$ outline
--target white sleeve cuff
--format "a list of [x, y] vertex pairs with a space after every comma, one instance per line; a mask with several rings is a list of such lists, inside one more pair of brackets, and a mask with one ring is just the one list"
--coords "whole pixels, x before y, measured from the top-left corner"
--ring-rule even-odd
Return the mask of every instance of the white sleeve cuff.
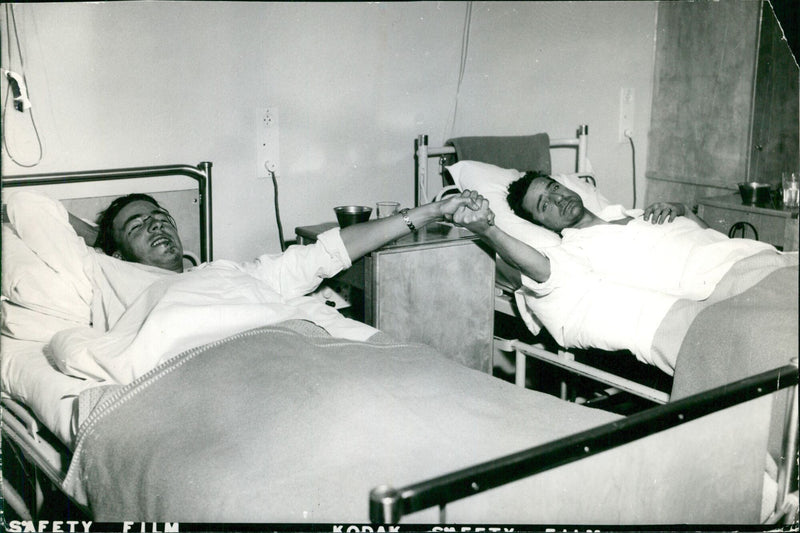
[[335, 260], [341, 264], [341, 269], [348, 269], [352, 264], [348, 252], [340, 236], [340, 227], [335, 227], [322, 233], [317, 237], [317, 241], [321, 244], [327, 253]]

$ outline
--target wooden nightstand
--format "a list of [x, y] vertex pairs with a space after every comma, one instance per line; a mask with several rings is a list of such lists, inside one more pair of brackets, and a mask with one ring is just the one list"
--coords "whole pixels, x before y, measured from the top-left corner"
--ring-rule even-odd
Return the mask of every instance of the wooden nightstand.
[[[328, 285], [329, 289], [341, 291], [343, 286], [353, 307], [342, 313], [378, 328], [398, 340], [425, 343], [435, 348], [444, 355], [466, 366], [490, 373], [492, 368], [494, 314], [494, 282], [495, 270], [494, 253], [487, 248], [469, 231], [446, 224], [433, 223], [369, 254], [356, 262], [351, 268], [334, 277]], [[314, 242], [319, 233], [336, 226], [335, 222], [310, 226], [296, 227], [295, 231], [300, 245]]]
[[798, 210], [743, 205], [739, 193], [733, 193], [726, 195], [709, 197], [698, 200], [698, 216], [704, 220], [710, 227], [728, 235], [734, 225], [740, 222], [746, 223], [744, 236], [754, 237], [753, 228], [757, 233], [758, 240], [769, 243], [785, 251], [798, 251]]

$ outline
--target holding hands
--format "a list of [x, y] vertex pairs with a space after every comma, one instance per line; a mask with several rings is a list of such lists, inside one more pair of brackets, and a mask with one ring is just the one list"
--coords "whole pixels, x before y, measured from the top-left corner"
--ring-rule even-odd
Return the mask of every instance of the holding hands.
[[678, 216], [684, 216], [687, 212], [686, 206], [680, 203], [662, 202], [656, 202], [644, 209], [643, 218], [646, 222], [649, 218], [652, 224], [662, 224], [665, 222], [671, 222]]
[[467, 209], [476, 210], [480, 209], [483, 197], [475, 191], [465, 190], [459, 194], [447, 197], [439, 202], [441, 217], [448, 222], [453, 222], [454, 214], [460, 209]]
[[494, 214], [489, 207], [489, 201], [476, 191], [465, 190], [459, 194], [451, 196], [441, 201], [440, 206], [441, 216], [447, 221], [468, 229], [474, 233], [479, 234], [483, 232], [494, 224]]
[[470, 203], [458, 207], [452, 217], [452, 222], [469, 230], [478, 235], [483, 235], [494, 223], [495, 214], [489, 207], [489, 201], [476, 192], [465, 190], [462, 195], [469, 195]]

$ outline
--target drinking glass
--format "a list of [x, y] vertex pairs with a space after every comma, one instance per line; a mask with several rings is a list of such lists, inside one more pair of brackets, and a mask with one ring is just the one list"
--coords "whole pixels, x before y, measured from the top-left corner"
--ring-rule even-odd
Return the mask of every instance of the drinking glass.
[[783, 204], [785, 208], [793, 209], [798, 208], [800, 197], [800, 173], [794, 172], [782, 172]]
[[387, 201], [383, 201], [381, 202], [377, 202], [377, 219], [384, 218], [397, 214], [400, 206], [399, 202]]

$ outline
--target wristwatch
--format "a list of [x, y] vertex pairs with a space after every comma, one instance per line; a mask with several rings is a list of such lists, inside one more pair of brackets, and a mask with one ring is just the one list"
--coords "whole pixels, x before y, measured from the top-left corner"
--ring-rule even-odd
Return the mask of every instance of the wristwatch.
[[410, 219], [409, 215], [408, 217], [409, 208], [404, 208], [399, 211], [399, 213], [403, 219], [406, 224], [411, 232], [415, 232], [418, 230], [417, 229]]

